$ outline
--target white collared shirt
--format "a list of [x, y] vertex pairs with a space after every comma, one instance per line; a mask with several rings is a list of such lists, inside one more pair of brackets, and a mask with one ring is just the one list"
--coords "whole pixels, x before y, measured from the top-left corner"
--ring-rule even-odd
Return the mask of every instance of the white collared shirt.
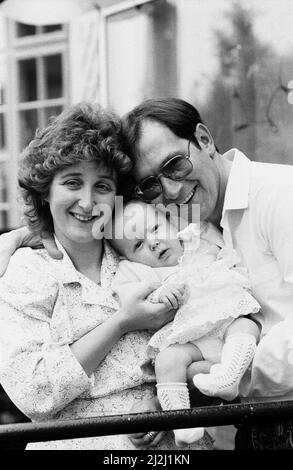
[[251, 384], [247, 377], [243, 382], [241, 393], [248, 396], [286, 399], [293, 397], [293, 355], [293, 167], [288, 165], [253, 162], [235, 148], [223, 156], [233, 161], [228, 181], [221, 223], [225, 244], [234, 246], [248, 270], [253, 295], [262, 307], [262, 311], [256, 317], [261, 325], [261, 339], [253, 362]]

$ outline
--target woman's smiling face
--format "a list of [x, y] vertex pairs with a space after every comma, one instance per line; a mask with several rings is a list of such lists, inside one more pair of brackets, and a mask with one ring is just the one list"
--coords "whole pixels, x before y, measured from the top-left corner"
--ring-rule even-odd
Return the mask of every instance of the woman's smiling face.
[[103, 224], [105, 225], [111, 217], [115, 201], [116, 187], [116, 182], [110, 170], [92, 161], [90, 162], [82, 162], [64, 169], [56, 173], [52, 181], [49, 193], [47, 200], [49, 204], [54, 226], [54, 231], [59, 241], [66, 247], [67, 243], [88, 243], [94, 241], [93, 230], [94, 224], [99, 221], [103, 216]]

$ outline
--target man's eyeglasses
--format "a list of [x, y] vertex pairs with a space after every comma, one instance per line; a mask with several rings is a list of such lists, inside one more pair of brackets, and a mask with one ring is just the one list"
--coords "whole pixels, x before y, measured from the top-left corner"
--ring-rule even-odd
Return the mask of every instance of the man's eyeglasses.
[[161, 166], [158, 176], [149, 176], [139, 182], [134, 189], [134, 196], [139, 198], [146, 202], [150, 202], [155, 199], [163, 193], [163, 188], [159, 178], [162, 176], [175, 181], [179, 181], [183, 180], [190, 174], [193, 169], [193, 165], [190, 159], [190, 144], [191, 140], [189, 140], [188, 145], [188, 153], [183, 155], [179, 154], [171, 158]]

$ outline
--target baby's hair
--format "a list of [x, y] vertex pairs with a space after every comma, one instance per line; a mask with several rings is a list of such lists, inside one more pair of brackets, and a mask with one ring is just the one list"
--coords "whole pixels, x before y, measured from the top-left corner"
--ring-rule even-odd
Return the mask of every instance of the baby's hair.
[[[171, 215], [170, 211], [166, 210], [162, 204], [152, 204], [146, 203], [146, 202], [139, 199], [132, 199], [128, 200], [124, 200], [122, 209], [124, 214], [124, 212], [127, 206], [134, 205], [143, 206], [147, 208], [148, 208], [152, 207], [156, 212], [158, 211], [161, 213], [165, 214], [167, 221], [170, 222], [171, 216]], [[113, 221], [115, 218], [115, 209], [114, 207], [113, 216]]]
[[112, 215], [112, 229], [109, 234], [108, 239], [118, 252], [123, 255], [121, 252], [117, 243], [114, 242], [119, 239], [120, 239], [119, 235], [121, 234], [121, 238], [123, 238], [124, 234], [124, 223], [122, 223], [123, 226], [119, 225], [120, 220], [118, 219], [122, 218], [122, 222], [124, 222], [124, 217], [125, 211], [129, 206], [136, 205], [145, 208], [147, 212], [147, 210], [153, 209], [157, 214], [161, 214], [165, 216], [168, 223], [172, 223], [171, 219], [171, 215], [170, 211], [165, 210], [164, 206], [160, 204], [149, 204], [139, 199], [133, 199], [124, 201], [123, 205], [119, 206], [118, 211], [116, 205]]

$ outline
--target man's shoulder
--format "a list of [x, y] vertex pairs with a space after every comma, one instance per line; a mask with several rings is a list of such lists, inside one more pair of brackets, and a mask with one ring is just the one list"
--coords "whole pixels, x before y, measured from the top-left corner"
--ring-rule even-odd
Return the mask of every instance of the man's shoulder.
[[251, 162], [251, 170], [250, 175], [251, 185], [252, 189], [265, 191], [269, 191], [271, 193], [275, 192], [280, 193], [284, 192], [286, 193], [293, 190], [293, 166], [289, 165], [273, 163]]
[[254, 173], [269, 177], [273, 177], [276, 173], [278, 174], [287, 175], [289, 174], [292, 178], [293, 170], [293, 165], [281, 163], [260, 162], [251, 160], [251, 168]]
[[290, 218], [293, 205], [293, 167], [289, 165], [256, 162], [251, 165], [251, 169], [248, 201], [251, 214], [255, 219], [256, 223], [260, 223], [265, 220], [269, 220], [277, 218]]

